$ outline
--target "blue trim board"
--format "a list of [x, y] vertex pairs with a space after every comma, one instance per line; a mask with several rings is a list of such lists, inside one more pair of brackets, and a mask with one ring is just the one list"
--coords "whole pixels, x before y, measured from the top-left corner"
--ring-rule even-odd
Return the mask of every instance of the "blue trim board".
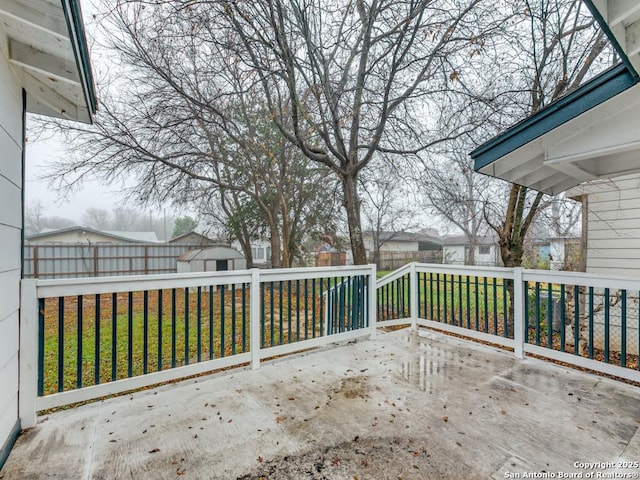
[[9, 435], [4, 444], [0, 449], [0, 470], [2, 469], [7, 460], [16, 440], [20, 434], [21, 428], [20, 420], [17, 420]]
[[80, 73], [80, 77], [84, 79], [84, 87], [87, 104], [90, 115], [94, 114], [97, 109], [97, 99], [94, 81], [89, 54], [80, 5], [78, 0], [61, 0], [63, 11], [67, 24], [71, 42], [75, 55], [77, 67]]
[[473, 150], [470, 155], [474, 162], [474, 169], [477, 171], [561, 125], [604, 102], [633, 86], [638, 82], [638, 78], [630, 72], [625, 64], [618, 64], [599, 75], [569, 94], [559, 99], [538, 112], [513, 126], [501, 134]]

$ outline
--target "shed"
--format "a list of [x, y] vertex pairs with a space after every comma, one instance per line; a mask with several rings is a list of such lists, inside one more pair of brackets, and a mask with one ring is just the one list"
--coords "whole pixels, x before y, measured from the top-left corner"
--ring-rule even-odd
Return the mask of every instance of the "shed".
[[198, 249], [187, 251], [178, 258], [177, 263], [177, 273], [200, 272], [209, 272], [246, 269], [246, 259], [240, 252], [230, 247], [215, 246], [211, 247]]

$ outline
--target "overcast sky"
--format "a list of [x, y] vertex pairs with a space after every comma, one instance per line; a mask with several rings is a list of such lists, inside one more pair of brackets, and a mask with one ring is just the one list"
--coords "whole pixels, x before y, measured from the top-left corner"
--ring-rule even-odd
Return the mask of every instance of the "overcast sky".
[[120, 199], [117, 186], [104, 186], [94, 182], [85, 183], [84, 188], [65, 199], [60, 197], [55, 189], [49, 186], [46, 181], [38, 179], [47, 165], [57, 158], [65, 155], [65, 149], [60, 140], [55, 137], [51, 139], [28, 142], [26, 152], [26, 168], [25, 207], [28, 208], [34, 205], [39, 201], [44, 205], [44, 216], [57, 216], [69, 218], [78, 222], [86, 209], [91, 207], [98, 208], [112, 209], [119, 206]]

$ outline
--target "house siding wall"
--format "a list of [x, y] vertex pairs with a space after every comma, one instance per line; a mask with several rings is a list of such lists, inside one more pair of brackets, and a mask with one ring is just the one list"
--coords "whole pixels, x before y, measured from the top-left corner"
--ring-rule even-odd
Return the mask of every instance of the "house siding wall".
[[[390, 239], [392, 240], [384, 241], [380, 248], [380, 251], [397, 252], [411, 252], [419, 250], [419, 246], [418, 242], [408, 241], [401, 241]], [[363, 235], [363, 242], [366, 250], [373, 251], [374, 247], [374, 243], [372, 237], [369, 235]]]
[[634, 174], [629, 176], [621, 177], [615, 181], [608, 181], [589, 186], [588, 195], [588, 214], [587, 257], [587, 272], [597, 274], [603, 274], [626, 275], [640, 277], [640, 174]]
[[[443, 263], [458, 265], [465, 265], [465, 245], [447, 245], [443, 247]], [[479, 245], [475, 247], [475, 266], [495, 266], [499, 264], [497, 247], [492, 244], [489, 248], [489, 253], [485, 254], [481, 254]]]
[[6, 60], [6, 44], [2, 44], [0, 50], [0, 203], [0, 286], [0, 386], [0, 465], [8, 452], [8, 444], [15, 433], [18, 420], [18, 388], [19, 308], [21, 265], [22, 198], [23, 104], [21, 87], [11, 70]]

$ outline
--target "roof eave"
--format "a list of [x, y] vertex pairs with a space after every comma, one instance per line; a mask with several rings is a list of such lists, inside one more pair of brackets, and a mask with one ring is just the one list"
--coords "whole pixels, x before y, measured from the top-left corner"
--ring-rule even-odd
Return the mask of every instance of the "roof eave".
[[97, 110], [97, 98], [86, 35], [82, 18], [81, 8], [78, 0], [61, 0], [64, 14], [67, 24], [71, 43], [74, 51], [77, 68], [82, 82], [85, 99], [91, 123], [93, 122], [93, 116]]
[[620, 64], [609, 69], [569, 94], [515, 125], [472, 151], [470, 155], [474, 162], [474, 170], [479, 170], [532, 141], [633, 86], [639, 81], [637, 75], [629, 70], [625, 64]]

